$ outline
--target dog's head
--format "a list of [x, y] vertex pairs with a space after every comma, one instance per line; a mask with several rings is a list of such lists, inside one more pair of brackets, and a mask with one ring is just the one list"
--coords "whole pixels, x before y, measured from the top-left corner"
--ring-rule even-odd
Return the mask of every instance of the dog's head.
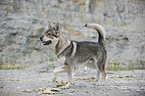
[[51, 26], [51, 25], [49, 22], [48, 29], [45, 33], [45, 35], [40, 36], [40, 40], [41, 40], [43, 45], [48, 45], [57, 43], [59, 39], [60, 33], [59, 23], [58, 22], [55, 26]]

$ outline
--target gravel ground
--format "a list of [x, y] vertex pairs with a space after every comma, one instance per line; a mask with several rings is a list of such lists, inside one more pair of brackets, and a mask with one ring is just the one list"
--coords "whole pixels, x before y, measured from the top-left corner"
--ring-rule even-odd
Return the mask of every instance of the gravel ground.
[[55, 84], [60, 84], [60, 82], [66, 82], [67, 80], [66, 73], [60, 73], [58, 76], [57, 80], [58, 82], [53, 83], [49, 82], [51, 81], [52, 73], [52, 69], [50, 70], [47, 64], [39, 64], [41, 65], [37, 65], [22, 69], [8, 70], [0, 70], [0, 96], [53, 96], [51, 95], [60, 96], [109, 96], [145, 96], [145, 70], [139, 70], [119, 71], [105, 71], [107, 72], [107, 76], [106, 81], [104, 85], [101, 85], [101, 80], [97, 82], [93, 82], [93, 80], [95, 76], [95, 70], [91, 70], [84, 72], [80, 72], [76, 73], [73, 77], [74, 83], [70, 88], [71, 89], [66, 89], [56, 88], [55, 91], [51, 89], [57, 85]]

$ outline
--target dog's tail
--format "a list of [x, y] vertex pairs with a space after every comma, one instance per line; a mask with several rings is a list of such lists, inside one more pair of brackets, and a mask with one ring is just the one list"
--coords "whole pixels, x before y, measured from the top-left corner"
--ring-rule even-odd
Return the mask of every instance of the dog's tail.
[[89, 24], [85, 24], [85, 27], [91, 28], [96, 30], [98, 32], [99, 36], [98, 42], [102, 44], [104, 44], [105, 40], [106, 34], [105, 30], [101, 25], [93, 23], [87, 23]]

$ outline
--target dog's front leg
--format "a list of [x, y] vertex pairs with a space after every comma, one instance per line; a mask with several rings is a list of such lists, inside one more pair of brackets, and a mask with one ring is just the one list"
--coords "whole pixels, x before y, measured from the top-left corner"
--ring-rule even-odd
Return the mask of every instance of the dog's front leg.
[[53, 82], [56, 81], [57, 76], [57, 72], [53, 72], [53, 76], [51, 81]]
[[52, 81], [53, 83], [55, 81], [58, 73], [67, 72], [68, 72], [69, 68], [68, 69], [68, 65], [64, 65], [60, 67], [55, 69], [53, 72], [53, 76]]
[[[68, 68], [68, 65], [64, 65], [60, 67], [55, 69], [53, 72], [53, 76], [52, 81], [53, 82], [56, 80], [57, 76], [57, 74], [63, 72], [67, 72]], [[64, 64], [64, 63], [66, 59], [66, 57], [64, 56], [62, 56], [58, 58], [59, 63]]]
[[65, 86], [61, 87], [64, 89], [68, 89], [70, 86], [72, 82], [72, 70], [70, 68], [67, 73], [68, 78], [68, 82]]

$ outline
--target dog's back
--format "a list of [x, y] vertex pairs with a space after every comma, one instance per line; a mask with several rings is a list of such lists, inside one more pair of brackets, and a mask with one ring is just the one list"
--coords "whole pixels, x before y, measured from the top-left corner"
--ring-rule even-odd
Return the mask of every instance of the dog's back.
[[97, 42], [93, 42], [85, 41], [83, 42], [76, 42], [77, 44], [77, 49], [76, 47], [77, 51], [76, 49], [75, 59], [76, 58], [80, 59], [78, 61], [78, 63], [82, 63], [89, 59], [94, 58], [94, 56], [96, 56], [98, 52], [102, 50], [103, 51], [105, 51], [104, 47], [98, 43]]

